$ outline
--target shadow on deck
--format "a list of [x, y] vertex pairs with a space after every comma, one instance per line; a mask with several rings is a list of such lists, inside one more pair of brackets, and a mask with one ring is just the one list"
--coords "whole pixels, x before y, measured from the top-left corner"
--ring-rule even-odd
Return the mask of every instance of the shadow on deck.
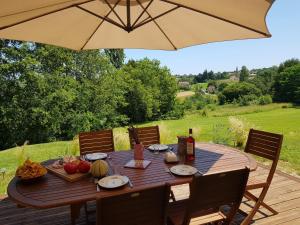
[[[255, 215], [253, 223], [256, 224], [270, 224], [274, 225], [278, 224], [295, 225], [300, 225], [300, 179], [291, 176], [281, 172], [278, 170], [274, 176], [272, 184], [266, 197], [266, 202], [280, 213], [277, 215], [271, 215], [268, 211], [261, 207], [259, 212]], [[7, 198], [2, 199], [4, 200], [0, 200], [0, 224], [3, 225], [70, 225], [70, 214], [69, 207], [61, 207], [52, 209], [40, 210], [25, 208], [18, 208], [15, 203], [14, 203]], [[181, 185], [173, 188], [175, 194], [177, 199], [187, 198], [189, 193], [188, 185]], [[254, 173], [255, 178], [262, 178], [266, 177], [268, 169], [263, 166], [260, 166]], [[245, 200], [241, 206], [241, 209], [246, 212], [250, 210], [253, 203]], [[86, 223], [83, 211], [77, 222], [78, 225], [85, 225]], [[243, 217], [242, 215], [237, 215], [235, 219], [235, 224], [239, 224]], [[95, 221], [95, 216], [90, 217], [90, 221]], [[95, 207], [92, 203], [90, 207]], [[258, 192], [255, 190], [254, 194]]]

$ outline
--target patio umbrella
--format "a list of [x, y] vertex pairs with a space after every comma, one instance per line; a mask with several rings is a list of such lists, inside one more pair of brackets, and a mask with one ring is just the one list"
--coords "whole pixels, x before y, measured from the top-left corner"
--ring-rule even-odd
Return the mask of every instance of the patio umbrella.
[[136, 48], [173, 50], [189, 46], [213, 42], [242, 39], [263, 38], [271, 36], [266, 25], [266, 15], [274, 0], [46, 0], [2, 0], [0, 4], [0, 38], [31, 41], [55, 45], [77, 50], [105, 48]]

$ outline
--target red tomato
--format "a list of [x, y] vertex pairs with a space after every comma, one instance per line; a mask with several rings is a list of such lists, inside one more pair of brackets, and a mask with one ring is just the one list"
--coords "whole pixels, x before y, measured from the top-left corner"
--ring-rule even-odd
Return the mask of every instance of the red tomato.
[[65, 173], [72, 174], [76, 173], [78, 168], [77, 164], [76, 164], [72, 162], [68, 163], [67, 162], [64, 166], [64, 170], [67, 172]]
[[89, 172], [90, 168], [90, 163], [86, 161], [80, 161], [79, 165], [78, 163], [78, 168], [79, 172], [84, 173], [85, 173]]

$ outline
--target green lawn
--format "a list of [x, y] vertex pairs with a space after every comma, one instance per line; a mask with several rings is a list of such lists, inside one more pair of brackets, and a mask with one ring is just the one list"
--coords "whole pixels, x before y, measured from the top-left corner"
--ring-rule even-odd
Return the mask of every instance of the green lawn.
[[[228, 121], [229, 116], [234, 116], [244, 121], [251, 127], [268, 131], [280, 133], [284, 134], [284, 139], [281, 157], [280, 168], [292, 173], [294, 172], [300, 175], [300, 108], [282, 108], [283, 104], [272, 104], [265, 106], [251, 106], [241, 107], [229, 106], [217, 107], [214, 111], [210, 111], [208, 117], [203, 117], [201, 111], [186, 115], [183, 119], [177, 120], [155, 121], [157, 122], [146, 123], [140, 126], [146, 126], [156, 124], [160, 125], [161, 139], [162, 143], [175, 143], [177, 140], [177, 135], [187, 135], [188, 128], [192, 128], [197, 141], [211, 141], [215, 135], [213, 127], [220, 124], [226, 128], [230, 125]], [[78, 149], [77, 142], [57, 142], [34, 145], [29, 145], [25, 147], [25, 155], [36, 161], [41, 161], [56, 157], [61, 155], [78, 153]], [[7, 172], [3, 180], [0, 175], [0, 194], [5, 193], [7, 184], [13, 175], [18, 163], [20, 156], [21, 148], [14, 148], [0, 152], [0, 168], [6, 168]], [[114, 131], [116, 150], [123, 150], [129, 148], [128, 135], [125, 128], [116, 128]]]

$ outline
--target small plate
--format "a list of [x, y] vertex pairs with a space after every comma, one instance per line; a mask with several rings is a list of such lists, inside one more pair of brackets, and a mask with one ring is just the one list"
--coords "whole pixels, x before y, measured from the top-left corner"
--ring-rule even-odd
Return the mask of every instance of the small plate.
[[129, 180], [127, 176], [115, 175], [111, 175], [113, 176], [108, 176], [103, 178], [98, 181], [99, 186], [104, 188], [111, 189], [121, 187], [125, 185], [129, 182]]
[[180, 176], [190, 176], [195, 174], [199, 171], [197, 169], [191, 166], [187, 165], [177, 165], [172, 167], [171, 166], [170, 170], [172, 173]]
[[149, 150], [154, 151], [165, 151], [169, 149], [169, 146], [161, 144], [153, 144], [155, 145], [150, 145], [148, 148]]
[[107, 158], [107, 154], [105, 153], [89, 153], [91, 154], [86, 154], [85, 157], [85, 159], [92, 161], [99, 160], [99, 159], [103, 159]]

